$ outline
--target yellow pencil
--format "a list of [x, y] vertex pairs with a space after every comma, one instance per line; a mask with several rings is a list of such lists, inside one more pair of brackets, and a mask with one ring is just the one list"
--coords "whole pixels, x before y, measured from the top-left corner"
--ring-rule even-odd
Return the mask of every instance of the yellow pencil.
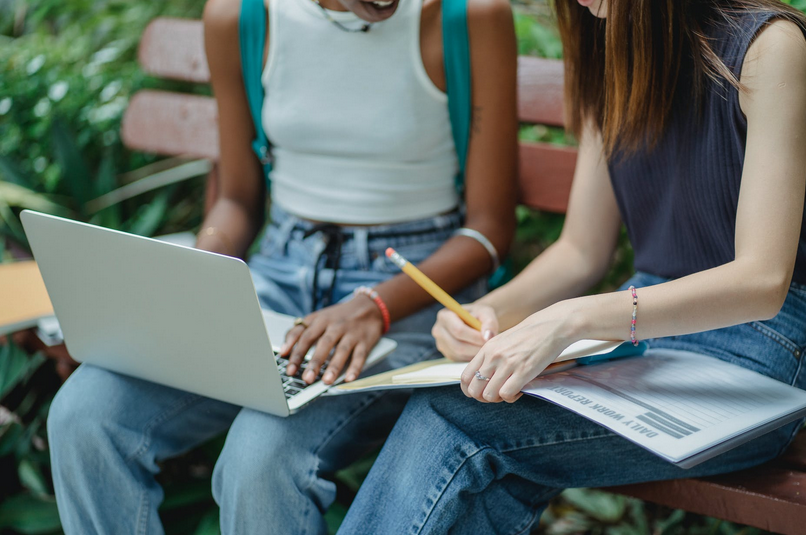
[[386, 256], [434, 298], [448, 309], [454, 312], [468, 325], [479, 331], [481, 330], [481, 322], [473, 316], [454, 299], [416, 267], [391, 248], [386, 249]]

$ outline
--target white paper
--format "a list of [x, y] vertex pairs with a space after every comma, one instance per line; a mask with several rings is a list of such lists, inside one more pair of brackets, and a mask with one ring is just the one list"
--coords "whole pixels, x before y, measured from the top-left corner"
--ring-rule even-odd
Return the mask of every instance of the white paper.
[[806, 407], [806, 392], [740, 367], [709, 357], [692, 353], [659, 349], [647, 351], [643, 357], [622, 359], [593, 366], [579, 367], [532, 381], [523, 391], [527, 394], [542, 398], [569, 409], [603, 426], [670, 461], [676, 463], [753, 429]]

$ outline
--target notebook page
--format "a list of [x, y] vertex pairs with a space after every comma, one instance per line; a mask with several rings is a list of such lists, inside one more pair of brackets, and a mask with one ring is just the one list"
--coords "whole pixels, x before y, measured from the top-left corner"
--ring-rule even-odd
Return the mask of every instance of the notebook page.
[[602, 425], [672, 462], [677, 462], [784, 415], [806, 407], [806, 392], [718, 359], [687, 352], [658, 349], [647, 351], [642, 358], [623, 359], [594, 366], [582, 367], [537, 379], [528, 385], [524, 392], [560, 405]]

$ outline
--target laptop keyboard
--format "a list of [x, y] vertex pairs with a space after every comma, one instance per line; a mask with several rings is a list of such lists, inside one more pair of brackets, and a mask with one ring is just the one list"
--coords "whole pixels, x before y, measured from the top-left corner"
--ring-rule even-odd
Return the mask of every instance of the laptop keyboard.
[[[295, 376], [291, 377], [286, 374], [286, 368], [289, 361], [275, 352], [275, 359], [281, 378], [286, 399], [288, 399], [294, 396], [310, 385], [298, 377]], [[300, 375], [307, 369], [308, 361], [304, 360], [299, 367], [298, 375]], [[321, 370], [316, 380], [320, 380], [323, 374]], [[321, 369], [324, 370], [324, 364]]]

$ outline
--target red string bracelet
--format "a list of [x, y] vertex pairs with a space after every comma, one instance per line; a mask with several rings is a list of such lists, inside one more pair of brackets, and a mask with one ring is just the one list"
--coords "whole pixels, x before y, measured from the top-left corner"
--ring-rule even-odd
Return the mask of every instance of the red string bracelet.
[[383, 322], [383, 335], [389, 331], [391, 324], [391, 320], [389, 311], [385, 303], [376, 290], [366, 286], [362, 286], [354, 289], [354, 294], [359, 294], [364, 295], [372, 299], [379, 309], [381, 313]]

